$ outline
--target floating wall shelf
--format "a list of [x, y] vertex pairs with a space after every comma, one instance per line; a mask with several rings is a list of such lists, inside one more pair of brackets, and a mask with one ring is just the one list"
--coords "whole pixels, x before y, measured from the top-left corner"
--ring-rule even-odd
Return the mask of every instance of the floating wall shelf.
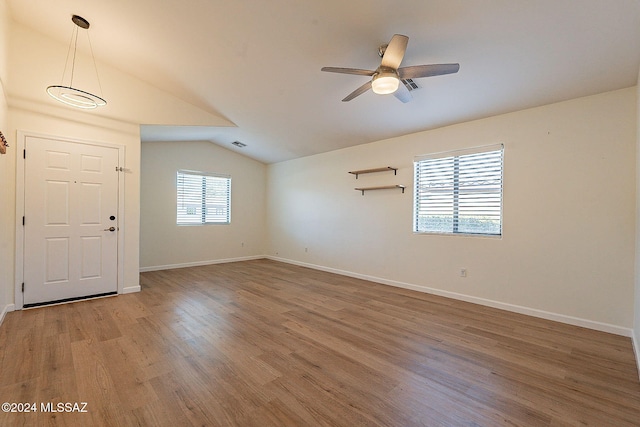
[[354, 175], [355, 175], [357, 180], [359, 174], [363, 174], [381, 172], [389, 171], [393, 170], [395, 176], [397, 173], [397, 168], [396, 168], [388, 166], [386, 167], [377, 168], [360, 170], [352, 171], [347, 172]]
[[366, 187], [356, 188], [354, 189], [362, 192], [362, 195], [364, 195], [365, 191], [375, 190], [394, 189], [399, 188], [403, 191], [401, 192], [404, 193], [405, 187], [404, 185], [391, 185], [389, 186]]

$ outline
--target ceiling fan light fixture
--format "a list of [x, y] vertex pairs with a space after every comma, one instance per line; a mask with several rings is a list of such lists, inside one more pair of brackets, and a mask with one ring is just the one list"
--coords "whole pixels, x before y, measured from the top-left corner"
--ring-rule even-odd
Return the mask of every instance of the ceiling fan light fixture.
[[375, 71], [353, 68], [331, 67], [322, 67], [320, 71], [367, 76], [372, 76], [371, 80], [365, 83], [345, 97], [342, 102], [349, 101], [371, 89], [375, 94], [392, 94], [403, 103], [409, 102], [412, 98], [410, 91], [419, 88], [412, 79], [457, 73], [460, 67], [459, 63], [421, 65], [400, 67], [407, 47], [409, 38], [400, 34], [394, 34], [389, 44], [380, 46], [379, 54], [382, 58], [380, 65]]
[[398, 89], [399, 85], [399, 79], [396, 73], [392, 71], [383, 71], [376, 74], [373, 78], [371, 84], [372, 89], [374, 93], [384, 95], [394, 93]]

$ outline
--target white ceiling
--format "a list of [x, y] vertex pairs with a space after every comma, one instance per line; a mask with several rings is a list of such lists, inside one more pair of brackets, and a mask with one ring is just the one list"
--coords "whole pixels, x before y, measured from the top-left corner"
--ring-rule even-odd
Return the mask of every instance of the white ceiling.
[[[79, 14], [91, 22], [91, 40], [96, 58], [236, 124], [238, 128], [142, 127], [142, 140], [207, 140], [267, 163], [290, 159], [587, 95], [636, 85], [640, 63], [640, 0], [404, 0], [316, 0], [234, 0], [8, 0], [11, 19], [68, 45], [71, 14]], [[320, 72], [322, 66], [374, 69], [379, 65], [378, 46], [389, 41], [395, 32], [411, 38], [402, 65], [459, 62], [460, 73], [416, 80], [420, 86], [411, 102], [404, 104], [391, 95], [380, 96], [369, 92], [345, 104], [340, 99], [367, 81], [367, 77]], [[237, 139], [248, 146], [239, 150], [230, 144]]]

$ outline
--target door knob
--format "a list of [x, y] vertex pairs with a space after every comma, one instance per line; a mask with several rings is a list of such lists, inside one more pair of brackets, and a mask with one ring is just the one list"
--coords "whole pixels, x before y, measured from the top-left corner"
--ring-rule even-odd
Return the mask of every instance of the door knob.
[[116, 230], [117, 229], [113, 226], [112, 226], [108, 228], [103, 230], [104, 231], [110, 231], [112, 232]]

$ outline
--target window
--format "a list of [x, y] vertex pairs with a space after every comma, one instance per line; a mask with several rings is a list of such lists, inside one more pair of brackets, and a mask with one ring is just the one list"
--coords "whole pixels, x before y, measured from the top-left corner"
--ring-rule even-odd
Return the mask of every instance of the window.
[[478, 235], [502, 235], [502, 227], [503, 145], [492, 146], [428, 155], [417, 157], [414, 162], [415, 181], [414, 198], [414, 232], [423, 233], [467, 234]]
[[178, 170], [177, 175], [177, 225], [230, 224], [230, 210], [231, 180], [229, 176], [189, 171]]

